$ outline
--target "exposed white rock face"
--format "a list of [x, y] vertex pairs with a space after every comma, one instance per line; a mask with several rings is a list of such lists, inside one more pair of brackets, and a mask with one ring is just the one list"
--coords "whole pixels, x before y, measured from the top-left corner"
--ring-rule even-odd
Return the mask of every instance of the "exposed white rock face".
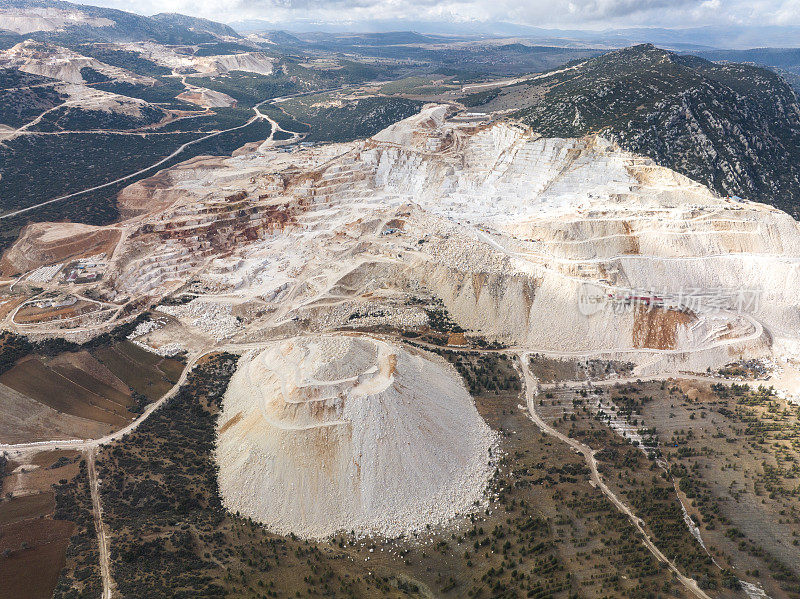
[[145, 85], [153, 85], [157, 82], [152, 78], [139, 75], [125, 69], [109, 65], [94, 58], [84, 56], [67, 48], [30, 40], [26, 40], [0, 53], [0, 67], [14, 67], [24, 72], [43, 76], [73, 84], [80, 84], [85, 82], [80, 70], [88, 67], [110, 78]]
[[325, 537], [341, 530], [394, 536], [432, 524], [442, 524], [480, 501], [491, 473], [490, 452], [495, 436], [479, 415], [455, 370], [444, 361], [426, 352], [413, 353], [373, 339], [344, 336], [290, 339], [255, 356], [242, 358], [225, 395], [219, 429], [217, 454], [220, 487], [225, 507], [261, 522], [274, 531], [309, 538]]
[[236, 100], [227, 94], [206, 88], [191, 86], [188, 90], [183, 92], [176, 97], [179, 99], [184, 100], [205, 108], [228, 107], [236, 105]]
[[115, 22], [111, 19], [99, 17], [92, 17], [77, 9], [67, 10], [53, 7], [37, 6], [5, 8], [0, 9], [0, 22], [3, 28], [23, 35], [38, 31], [56, 31], [69, 26], [84, 25], [92, 27], [107, 27], [114, 26]]
[[268, 75], [273, 72], [275, 59], [267, 56], [260, 52], [248, 52], [226, 55], [202, 56], [195, 56], [189, 53], [181, 53], [172, 48], [151, 42], [134, 43], [124, 44], [123, 48], [140, 53], [146, 58], [160, 65], [184, 74], [194, 74], [205, 76], [222, 74], [232, 71], [242, 71]]
[[[270, 150], [228, 158], [198, 158], [127, 188], [119, 196], [122, 206], [140, 219], [116, 255], [107, 281], [116, 297], [165, 294], [193, 277], [198, 293], [221, 294], [231, 305], [258, 305], [251, 311], [238, 312], [243, 322], [232, 341], [349, 327], [349, 315], [383, 301], [396, 314], [414, 295], [439, 297], [455, 321], [472, 332], [526, 348], [557, 353], [615, 352], [650, 368], [707, 370], [743, 356], [762, 356], [777, 347], [795, 347], [800, 323], [800, 229], [790, 216], [765, 205], [719, 197], [701, 185], [596, 136], [574, 139], [543, 138], [516, 122], [476, 122], [448, 119], [445, 106], [427, 106], [417, 115], [395, 124], [366, 141], [306, 148], [287, 153]], [[578, 307], [586, 284], [592, 284], [601, 298], [652, 294], [660, 298], [656, 310], [634, 298], [624, 310], [582, 314]], [[759, 292], [759, 300], [742, 313], [729, 305], [716, 310], [692, 302], [697, 289], [705, 298], [739, 289]]]
[[195, 58], [195, 67], [200, 73], [219, 74], [231, 71], [242, 71], [265, 75], [270, 75], [273, 71], [273, 59], [260, 52], [247, 52], [237, 54], [212, 56]]

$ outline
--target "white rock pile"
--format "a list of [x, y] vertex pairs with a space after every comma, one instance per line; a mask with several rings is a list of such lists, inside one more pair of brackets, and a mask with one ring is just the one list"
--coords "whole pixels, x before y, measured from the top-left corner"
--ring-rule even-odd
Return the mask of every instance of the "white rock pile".
[[292, 533], [305, 538], [322, 538], [341, 531], [392, 537], [446, 522], [480, 504], [492, 472], [491, 457], [495, 436], [480, 416], [456, 372], [442, 360], [428, 353], [411, 353], [399, 347], [369, 338], [342, 336], [288, 339], [257, 355], [242, 358], [227, 390], [219, 423], [217, 458], [220, 466], [219, 481], [225, 507], [264, 523], [269, 529], [282, 534]]

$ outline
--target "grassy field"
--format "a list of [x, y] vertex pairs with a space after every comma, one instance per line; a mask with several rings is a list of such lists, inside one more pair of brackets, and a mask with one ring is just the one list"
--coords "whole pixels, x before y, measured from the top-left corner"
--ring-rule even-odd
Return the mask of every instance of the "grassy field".
[[614, 375], [626, 376], [632, 372], [633, 364], [628, 362], [624, 362], [592, 359], [584, 360], [556, 359], [541, 355], [533, 355], [531, 359], [531, 370], [540, 382], [545, 383], [568, 381], [602, 380]]
[[[761, 585], [771, 597], [800, 597], [797, 542], [800, 537], [800, 510], [797, 485], [800, 480], [798, 408], [772, 395], [769, 390], [751, 392], [744, 386], [711, 385], [685, 381], [641, 383], [610, 387], [598, 396], [616, 406], [629, 427], [658, 445], [651, 459], [599, 421], [593, 392], [558, 389], [546, 393], [539, 409], [558, 428], [599, 450], [597, 456], [609, 485], [623, 495], [646, 522], [661, 549], [698, 580], [721, 593], [732, 593], [739, 579]], [[706, 548], [692, 538], [678, 501], [683, 503]]]
[[[359, 538], [344, 533], [320, 543], [273, 535], [254, 522], [223, 510], [213, 455], [220, 402], [235, 365], [235, 356], [217, 355], [198, 364], [179, 393], [131, 434], [100, 452], [98, 460], [105, 523], [110, 533], [114, 578], [121, 596], [284, 597], [465, 597], [648, 598], [686, 597], [685, 590], [665, 567], [654, 559], [631, 524], [590, 481], [584, 458], [537, 429], [524, 410], [515, 356], [443, 347], [435, 351], [454, 365], [471, 391], [480, 413], [500, 437], [496, 468], [487, 503], [442, 529], [435, 528], [397, 539]], [[654, 382], [587, 388], [557, 388], [541, 393], [536, 410], [556, 428], [594, 448], [605, 482], [635, 510], [659, 548], [715, 597], [740, 597], [738, 579], [761, 583], [771, 597], [796, 597], [791, 550], [797, 532], [796, 433], [800, 412], [765, 390], [671, 382]], [[0, 565], [0, 584], [16, 584], [36, 568], [47, 574], [29, 585], [33, 597], [56, 585], [55, 597], [90, 597], [99, 590], [96, 546], [84, 463], [75, 456], [62, 459], [55, 453], [43, 456], [39, 468], [7, 479], [9, 487], [45, 490], [55, 483], [54, 493], [0, 503], [0, 540], [13, 546]], [[123, 342], [94, 350], [129, 378], [140, 372], [178, 375], [180, 366]], [[608, 363], [546, 363], [539, 365], [555, 377], [571, 377], [580, 372], [607, 373]], [[596, 405], [615, 406], [617, 420], [647, 440], [647, 453], [612, 430]], [[684, 520], [681, 500], [700, 529], [706, 547], [697, 541]], [[30, 546], [23, 550], [17, 530], [25, 530]], [[44, 527], [40, 522], [71, 521]], [[63, 565], [57, 586], [54, 576]]]
[[184, 363], [176, 358], [165, 358], [148, 352], [124, 339], [130, 327], [126, 325], [116, 332], [100, 337], [83, 347], [63, 341], [52, 341], [35, 345], [20, 337], [8, 334], [0, 339], [0, 418], [3, 440], [16, 442], [73, 437], [92, 438], [106, 434], [127, 424], [150, 403], [171, 389], [183, 373]]
[[1, 535], [0, 542], [0, 551], [8, 554], [0, 559], [2, 566], [0, 573], [0, 596], [18, 599], [49, 599], [52, 595], [60, 572], [65, 562], [65, 552], [75, 525], [69, 522], [53, 520], [45, 517], [53, 514], [51, 509], [50, 513], [40, 512], [29, 520], [0, 526]]
[[650, 404], [642, 410], [643, 421], [655, 427], [664, 447], [664, 457], [705, 538], [722, 552], [737, 569], [760, 581], [770, 596], [800, 597], [800, 413], [798, 407], [774, 395], [769, 389], [751, 390], [741, 385], [709, 385], [682, 382], [666, 386], [662, 393], [664, 400]]
[[170, 358], [164, 358], [148, 352], [126, 340], [116, 344], [98, 349], [94, 353], [95, 357], [121, 380], [132, 388], [136, 392], [152, 400], [156, 399], [168, 391], [177, 381], [183, 369], [183, 365], [180, 361]]

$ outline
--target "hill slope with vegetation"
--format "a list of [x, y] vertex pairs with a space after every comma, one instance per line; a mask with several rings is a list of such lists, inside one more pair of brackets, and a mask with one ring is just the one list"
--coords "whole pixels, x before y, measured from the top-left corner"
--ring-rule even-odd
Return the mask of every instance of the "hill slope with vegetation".
[[800, 203], [800, 104], [792, 87], [778, 75], [766, 69], [745, 64], [717, 64], [692, 56], [677, 55], [646, 44], [613, 52], [588, 60], [575, 68], [530, 82], [539, 92], [516, 116], [546, 136], [572, 137], [599, 132], [616, 141], [626, 149], [648, 156], [658, 162], [709, 186], [722, 195], [735, 195], [771, 204], [797, 216]]

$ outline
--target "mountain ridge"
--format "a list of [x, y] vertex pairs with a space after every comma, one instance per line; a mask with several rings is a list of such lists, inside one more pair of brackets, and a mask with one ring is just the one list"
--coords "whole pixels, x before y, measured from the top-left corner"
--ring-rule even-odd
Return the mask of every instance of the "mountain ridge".
[[[166, 18], [155, 18], [117, 9], [73, 3], [62, 0], [0, 0], [0, 30], [6, 30], [44, 41], [56, 41], [60, 43], [79, 41], [112, 42], [125, 42], [147, 40], [170, 44], [199, 43], [217, 41], [222, 36], [209, 32], [214, 28], [207, 24], [200, 32], [178, 22], [193, 23], [195, 27], [205, 20], [188, 17], [184, 19]], [[206, 22], [224, 29], [228, 26]]]
[[698, 57], [675, 54], [646, 44], [607, 53], [535, 82], [541, 95], [513, 115], [547, 137], [578, 137], [591, 133], [600, 133], [630, 151], [644, 155], [714, 189], [718, 194], [739, 196], [775, 205], [797, 217], [800, 203], [800, 103], [793, 88], [776, 73], [756, 66], [740, 64], [717, 64]]

